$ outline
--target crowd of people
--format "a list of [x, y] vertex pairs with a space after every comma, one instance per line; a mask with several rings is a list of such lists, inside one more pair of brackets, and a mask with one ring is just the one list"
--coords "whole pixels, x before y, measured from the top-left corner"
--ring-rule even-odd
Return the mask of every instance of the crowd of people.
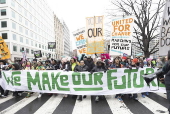
[[[19, 63], [7, 63], [5, 60], [1, 61], [0, 60], [1, 70], [62, 70], [66, 71], [83, 72], [88, 72], [92, 73], [95, 72], [99, 72], [103, 71], [106, 72], [107, 70], [121, 68], [131, 68], [135, 67], [136, 69], [146, 67], [151, 67], [155, 68], [156, 67], [160, 68], [164, 66], [164, 65], [168, 60], [167, 56], [165, 57], [160, 58], [156, 59], [147, 58], [147, 59], [143, 57], [137, 57], [133, 59], [131, 59], [131, 57], [122, 56], [124, 57], [119, 56], [115, 57], [112, 61], [112, 59], [106, 59], [102, 60], [101, 58], [94, 59], [89, 56], [85, 56], [80, 59], [82, 60], [78, 60], [77, 57], [74, 57], [70, 59], [64, 58], [60, 60], [56, 60], [52, 59], [44, 61], [37, 61], [37, 59], [33, 59], [33, 61], [26, 61]], [[4, 98], [8, 96], [9, 92], [9, 90], [3, 90], [3, 89], [0, 85], [0, 96]], [[138, 95], [136, 94], [128, 94], [129, 98], [131, 99], [138, 100]], [[17, 97], [22, 95], [23, 92], [19, 91], [14, 91], [13, 94], [13, 96]], [[122, 101], [122, 98], [123, 94], [118, 94], [114, 97], [116, 98], [120, 101]], [[76, 96], [79, 101], [83, 101], [82, 100], [87, 97], [85, 95], [83, 96], [79, 95], [78, 97]], [[144, 98], [150, 94], [147, 92], [145, 93], [141, 93], [141, 96]], [[26, 98], [29, 98], [32, 94], [33, 96], [33, 92], [27, 92]], [[96, 96], [95, 101], [98, 102], [101, 97], [102, 99], [102, 96]], [[38, 98], [41, 98], [42, 94], [43, 93], [39, 93]], [[9, 65], [5, 66], [3, 66], [7, 64]], [[66, 97], [67, 97], [67, 95], [63, 95]], [[75, 95], [72, 96], [75, 97]]]

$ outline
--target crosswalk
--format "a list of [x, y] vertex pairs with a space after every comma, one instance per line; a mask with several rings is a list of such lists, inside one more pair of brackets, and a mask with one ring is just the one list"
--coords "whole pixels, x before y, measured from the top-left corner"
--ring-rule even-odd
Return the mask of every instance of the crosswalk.
[[142, 98], [140, 93], [139, 95], [138, 93], [138, 101], [131, 99], [126, 95], [124, 95], [123, 99], [123, 103], [114, 98], [114, 95], [110, 95], [102, 96], [101, 97], [100, 101], [96, 103], [95, 100], [95, 96], [88, 96], [81, 102], [77, 100], [76, 101], [76, 97], [72, 97], [71, 95], [66, 98], [61, 95], [55, 95], [50, 96], [47, 94], [43, 94], [41, 98], [37, 98], [38, 94], [34, 93], [34, 95], [29, 98], [25, 98], [26, 94], [24, 94], [20, 97], [15, 98], [11, 95], [10, 95], [6, 98], [1, 98], [0, 96], [0, 114], [160, 114], [164, 113], [165, 114], [169, 114], [167, 110], [168, 104], [168, 102], [166, 98], [166, 94], [160, 93], [150, 93], [149, 97]]

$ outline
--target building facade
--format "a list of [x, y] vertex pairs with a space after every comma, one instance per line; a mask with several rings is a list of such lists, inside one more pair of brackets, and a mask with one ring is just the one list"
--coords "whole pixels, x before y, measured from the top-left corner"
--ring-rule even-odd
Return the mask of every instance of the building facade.
[[71, 47], [70, 42], [70, 32], [65, 22], [63, 20], [63, 30], [64, 44], [64, 56], [70, 56]]
[[62, 35], [64, 35], [63, 31], [64, 33], [63, 25], [59, 19], [55, 14], [54, 17], [54, 30], [55, 34], [56, 46], [56, 57], [57, 59], [61, 59], [61, 58], [64, 54], [64, 36]]
[[0, 27], [1, 27], [0, 32], [0, 34], [7, 44], [11, 54], [11, 58], [14, 62], [14, 60], [18, 60], [22, 58], [22, 48], [23, 50], [23, 47], [27, 54], [27, 58], [34, 58], [34, 56], [33, 52], [37, 50], [41, 50], [43, 56], [47, 56], [45, 55], [49, 53], [51, 54], [51, 58], [56, 58], [55, 50], [49, 50], [48, 47], [48, 42], [53, 42], [55, 41], [54, 30], [54, 15], [52, 11], [50, 9], [47, 4], [44, 0], [0, 0], [0, 8], [1, 14], [0, 18], [1, 22]]
[[[134, 57], [136, 56], [136, 54], [143, 53], [144, 56], [144, 54], [142, 50], [138, 48], [136, 46], [140, 47], [140, 45], [138, 43], [136, 39], [135, 40], [133, 40], [133, 42], [132, 42], [132, 55]], [[149, 51], [151, 51], [151, 49], [153, 49], [154, 48], [154, 50], [157, 48], [159, 49], [159, 45], [157, 45], [157, 47], [155, 48], [154, 47], [159, 42], [159, 38], [156, 38], [154, 39], [149, 43]], [[150, 56], [154, 58], [158, 58], [159, 57], [159, 51], [156, 52], [157, 53], [151, 54]], [[135, 45], [136, 45], [136, 46]]]

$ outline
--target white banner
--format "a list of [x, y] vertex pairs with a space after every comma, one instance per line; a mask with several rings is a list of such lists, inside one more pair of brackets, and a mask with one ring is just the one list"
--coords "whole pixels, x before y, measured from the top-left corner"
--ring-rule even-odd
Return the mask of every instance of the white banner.
[[3, 71], [2, 74], [2, 80], [1, 85], [5, 90], [18, 91], [29, 91], [47, 93], [59, 93], [66, 94], [87, 95], [103, 95], [124, 94], [131, 93], [152, 92], [161, 92], [165, 93], [165, 87], [164, 85], [160, 83], [159, 88], [156, 78], [155, 80], [151, 82], [150, 87], [148, 87], [142, 75], [146, 74], [150, 74], [154, 73], [157, 69], [148, 68], [134, 69], [126, 69], [122, 68], [120, 69], [116, 69], [110, 70], [105, 73], [101, 72], [90, 74], [87, 72], [80, 72], [82, 73], [74, 72], [68, 72], [51, 70], [43, 71], [39, 71], [33, 70], [29, 71], [23, 70], [25, 71]]
[[163, 56], [167, 55], [168, 51], [169, 49], [170, 51], [170, 8], [169, 10], [170, 6], [170, 1], [168, 0], [167, 0], [164, 11], [163, 16], [163, 18], [161, 24], [160, 33], [159, 48], [159, 55]]
[[87, 52], [87, 44], [85, 34], [85, 28], [81, 28], [81, 29], [76, 30], [78, 31], [73, 32], [73, 36], [74, 36], [77, 49], [77, 55], [80, 56], [82, 54], [86, 54]]
[[126, 16], [124, 17], [116, 17], [116, 18], [112, 20], [112, 38], [110, 42], [110, 55], [123, 55], [121, 54], [125, 53], [129, 55], [131, 55], [131, 51], [132, 35], [133, 31], [134, 17], [132, 16]]

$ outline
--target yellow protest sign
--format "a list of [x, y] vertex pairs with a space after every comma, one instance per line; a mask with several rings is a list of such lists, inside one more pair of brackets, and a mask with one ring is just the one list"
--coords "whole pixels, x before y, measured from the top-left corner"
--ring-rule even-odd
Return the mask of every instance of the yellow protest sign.
[[1, 36], [0, 38], [0, 60], [3, 60], [11, 58], [10, 57], [10, 52], [6, 44], [6, 42], [4, 42], [4, 38], [3, 40]]

